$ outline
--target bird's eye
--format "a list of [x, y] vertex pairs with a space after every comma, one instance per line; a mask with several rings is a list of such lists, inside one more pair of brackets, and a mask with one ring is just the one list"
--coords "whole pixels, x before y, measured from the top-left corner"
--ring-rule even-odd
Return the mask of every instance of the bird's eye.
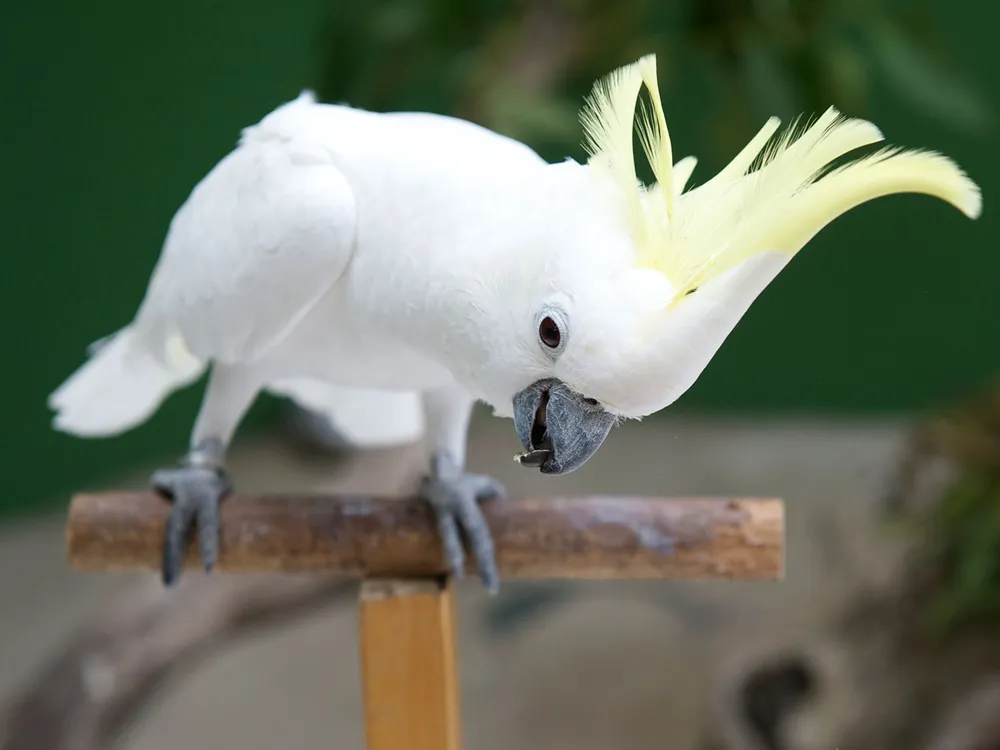
[[570, 330], [567, 316], [563, 310], [553, 305], [547, 305], [538, 312], [535, 319], [536, 329], [536, 337], [539, 347], [552, 359], [559, 357], [567, 345], [567, 341], [570, 335]]
[[551, 349], [555, 349], [559, 348], [562, 339], [562, 335], [559, 327], [552, 317], [546, 316], [540, 321], [538, 334], [541, 342], [547, 347]]

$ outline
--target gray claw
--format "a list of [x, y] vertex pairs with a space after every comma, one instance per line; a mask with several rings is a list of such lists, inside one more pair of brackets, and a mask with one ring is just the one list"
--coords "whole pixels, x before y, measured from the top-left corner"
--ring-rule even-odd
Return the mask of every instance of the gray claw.
[[423, 481], [422, 494], [432, 506], [437, 516], [439, 533], [449, 566], [457, 579], [464, 575], [465, 556], [459, 531], [464, 532], [477, 565], [480, 576], [489, 593], [496, 593], [500, 585], [491, 533], [479, 504], [492, 499], [501, 499], [506, 495], [503, 486], [494, 478], [483, 475], [462, 473], [445, 454], [437, 454], [433, 460], [431, 474]]
[[189, 531], [193, 521], [198, 531], [200, 553], [204, 570], [210, 573], [217, 559], [219, 544], [219, 504], [232, 487], [223, 469], [211, 466], [190, 465], [155, 472], [151, 481], [154, 488], [168, 497], [173, 505], [165, 531], [163, 549], [162, 577], [165, 585], [170, 586], [177, 581], [181, 573], [187, 545]]

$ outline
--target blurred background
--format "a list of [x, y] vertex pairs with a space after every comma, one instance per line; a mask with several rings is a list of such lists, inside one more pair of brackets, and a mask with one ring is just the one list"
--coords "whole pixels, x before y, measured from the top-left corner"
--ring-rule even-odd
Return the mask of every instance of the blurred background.
[[[81, 441], [52, 431], [45, 397], [84, 360], [86, 345], [126, 324], [137, 309], [171, 217], [197, 181], [233, 147], [242, 129], [308, 87], [324, 100], [379, 110], [426, 110], [463, 116], [527, 142], [550, 160], [583, 157], [577, 113], [595, 78], [654, 51], [676, 156], [697, 155], [696, 184], [724, 165], [770, 116], [817, 115], [830, 105], [876, 122], [891, 143], [939, 150], [957, 160], [983, 188], [986, 211], [976, 223], [927, 197], [896, 196], [861, 206], [825, 229], [755, 304], [694, 388], [666, 413], [619, 429], [584, 470], [556, 481], [516, 472], [509, 459], [517, 443], [510, 424], [477, 414], [469, 461], [521, 493], [615, 492], [774, 495], [788, 502], [788, 578], [781, 585], [517, 585], [491, 601], [473, 586], [462, 594], [463, 696], [469, 747], [1000, 748], [1000, 688], [993, 681], [1000, 650], [989, 644], [1000, 605], [1000, 343], [997, 289], [1000, 231], [990, 204], [1000, 169], [995, 117], [1000, 81], [995, 35], [1000, 6], [969, 0], [536, 0], [416, 0], [128, 3], [112, 0], [86, 5], [59, 1], [5, 7], [0, 24], [0, 60], [7, 103], [0, 123], [6, 179], [0, 187], [0, 304], [6, 324], [4, 492], [0, 494], [0, 706], [0, 748], [235, 746], [362, 746], [351, 589], [327, 583], [193, 581], [171, 596], [192, 600], [199, 628], [148, 617], [167, 597], [146, 576], [81, 576], [65, 569], [61, 523], [72, 491], [143, 484], [150, 470], [183, 454], [203, 384], [175, 395], [147, 425], [116, 439]], [[322, 423], [275, 399], [261, 399], [239, 432], [232, 469], [241, 488], [402, 490], [420, 471], [413, 445], [362, 453], [336, 444]]]

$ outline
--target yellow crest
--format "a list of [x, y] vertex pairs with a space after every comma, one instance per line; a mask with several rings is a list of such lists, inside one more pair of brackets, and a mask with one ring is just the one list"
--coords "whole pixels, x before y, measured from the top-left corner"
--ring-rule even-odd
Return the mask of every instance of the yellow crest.
[[[778, 135], [779, 120], [773, 116], [729, 164], [703, 185], [680, 196], [695, 164], [692, 156], [673, 164], [672, 148], [657, 84], [655, 55], [650, 54], [597, 82], [581, 113], [590, 167], [610, 177], [620, 189], [636, 248], [636, 266], [662, 272], [675, 292], [675, 303], [721, 272], [760, 252], [775, 251], [794, 255], [817, 231], [845, 211], [876, 197], [898, 193], [923, 193], [943, 199], [974, 219], [981, 211], [980, 189], [950, 159], [931, 151], [886, 148], [831, 169], [835, 160], [859, 148], [882, 141], [881, 131], [867, 120], [845, 117], [832, 107], [812, 123], [797, 122]], [[633, 130], [637, 130], [656, 182], [647, 188], [637, 180], [633, 150]], [[642, 86], [647, 87], [651, 107], [642, 106], [636, 118], [636, 106]]]
[[[629, 219], [642, 255], [640, 265], [654, 268], [658, 266], [655, 248], [663, 239], [673, 212], [674, 194], [672, 187], [673, 156], [658, 86], [655, 54], [649, 54], [634, 63], [619, 69], [597, 82], [581, 113], [590, 165], [606, 171], [617, 182], [626, 198]], [[657, 182], [649, 188], [641, 187], [636, 175], [633, 147], [633, 129], [638, 131], [643, 149]], [[642, 106], [639, 119], [635, 117], [636, 104], [643, 84], [647, 89], [653, 112]], [[648, 200], [657, 203], [647, 211], [645, 205]]]

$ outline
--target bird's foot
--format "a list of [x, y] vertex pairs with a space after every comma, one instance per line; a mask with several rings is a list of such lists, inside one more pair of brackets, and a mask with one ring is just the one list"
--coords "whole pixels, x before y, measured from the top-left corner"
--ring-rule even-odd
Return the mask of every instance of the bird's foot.
[[217, 445], [204, 445], [191, 452], [180, 467], [155, 471], [151, 480], [153, 487], [172, 501], [172, 509], [166, 526], [163, 544], [162, 577], [165, 585], [170, 586], [178, 580], [183, 566], [192, 521], [197, 528], [202, 564], [206, 572], [211, 572], [218, 557], [219, 541], [219, 504], [232, 488], [221, 461], [222, 450]]
[[464, 533], [477, 565], [480, 577], [490, 593], [496, 593], [500, 585], [491, 533], [479, 503], [493, 499], [503, 499], [505, 490], [498, 480], [485, 475], [463, 473], [448, 453], [440, 452], [433, 456], [430, 475], [424, 479], [420, 493], [431, 505], [437, 517], [438, 527], [448, 564], [456, 578], [462, 578], [465, 566], [465, 556], [459, 530]]

